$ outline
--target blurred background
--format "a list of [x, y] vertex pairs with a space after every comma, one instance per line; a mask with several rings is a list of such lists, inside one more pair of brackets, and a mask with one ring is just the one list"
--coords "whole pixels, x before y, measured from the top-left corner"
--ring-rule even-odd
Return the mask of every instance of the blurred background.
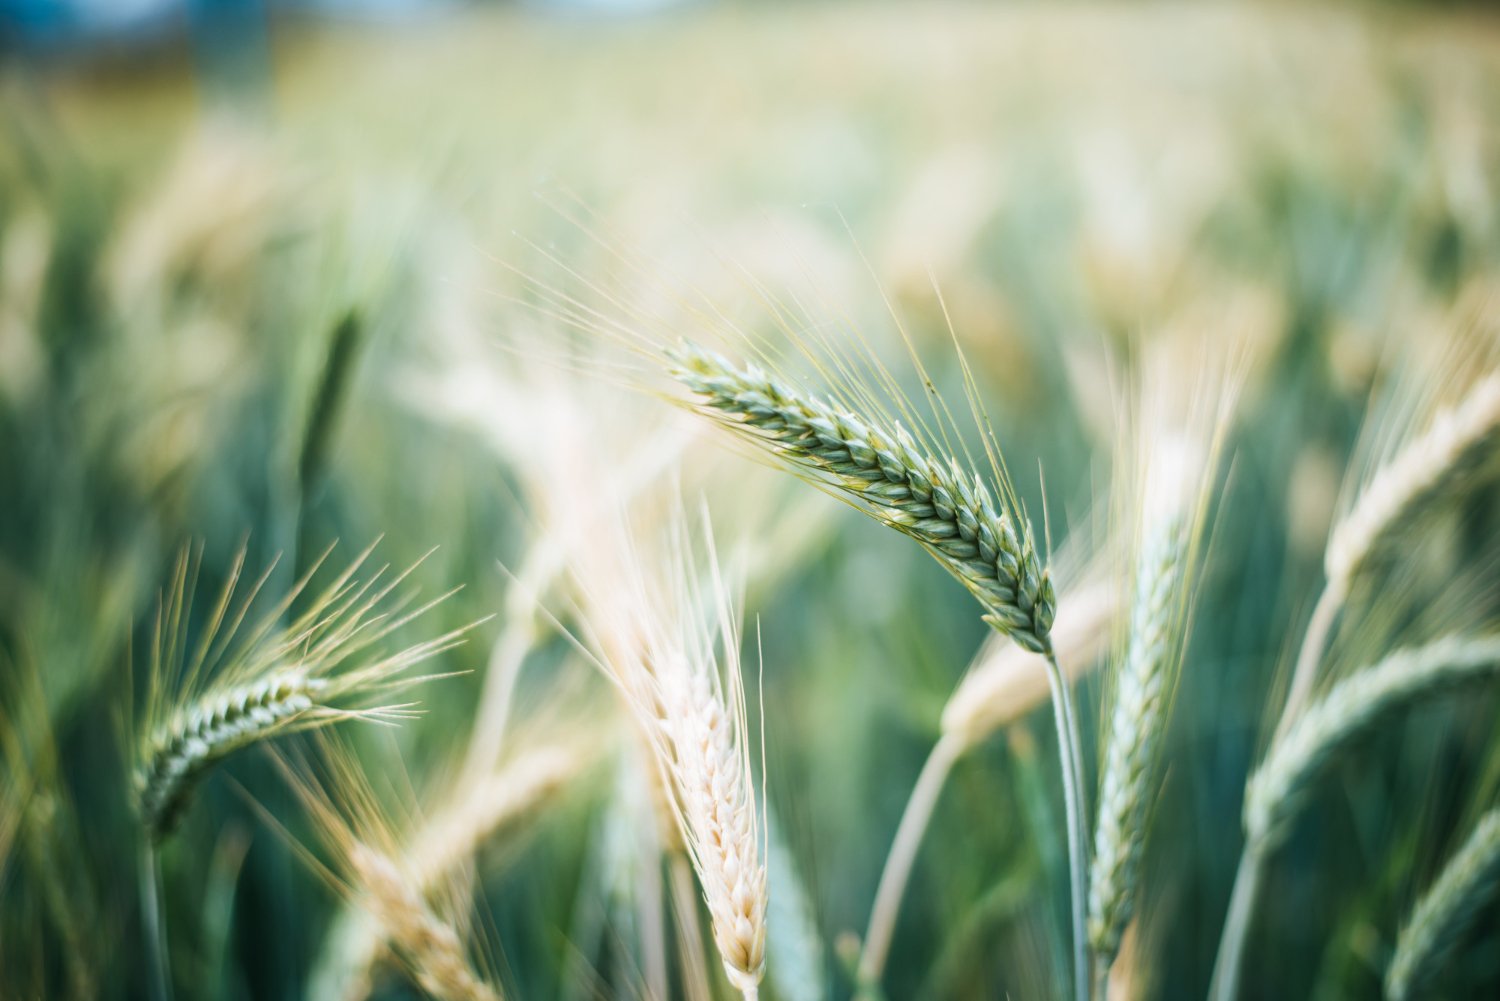
[[[947, 320], [970, 361], [1021, 498], [1047, 515], [1056, 550], [1108, 508], [1117, 463], [1119, 372], [1142, 337], [1235, 349], [1247, 372], [1148, 852], [1127, 996], [1189, 999], [1205, 992], [1239, 848], [1242, 785], [1268, 734], [1267, 706], [1322, 581], [1322, 549], [1366, 421], [1466, 336], [1491, 340], [1500, 229], [1500, 20], [1483, 4], [756, 4], [597, 0], [488, 4], [385, 0], [0, 0], [0, 690], [7, 694], [11, 835], [0, 873], [0, 994], [13, 997], [149, 997], [120, 705], [142, 693], [152, 615], [182, 546], [202, 546], [201, 593], [214, 594], [239, 547], [282, 588], [332, 541], [350, 556], [383, 533], [379, 559], [403, 566], [439, 546], [414, 576], [427, 594], [465, 587], [436, 611], [431, 634], [494, 614], [442, 667], [472, 673], [421, 688], [426, 715], [396, 734], [350, 734], [372, 771], [403, 774], [419, 800], [462, 756], [491, 648], [510, 617], [532, 614], [509, 581], [558, 503], [548, 454], [581, 437], [605, 460], [675, 424], [672, 409], [607, 379], [560, 378], [526, 347], [572, 337], [528, 303], [518, 269], [588, 297], [688, 286], [748, 325], [766, 324], [765, 288], [864, 329], [900, 372], [894, 313], [961, 401]], [[765, 570], [749, 584], [746, 615], [762, 629], [767, 795], [816, 929], [806, 993], [768, 982], [774, 999], [849, 997], [841, 940], [862, 929], [892, 833], [952, 689], [986, 636], [968, 596], [913, 545], [705, 436], [684, 446], [680, 463], [726, 537], [758, 533]], [[1494, 792], [1493, 699], [1482, 695], [1423, 709], [1335, 778], [1272, 868], [1249, 947], [1247, 997], [1375, 997], [1401, 916]], [[889, 998], [1057, 997], [1066, 983], [1066, 867], [1050, 714], [1044, 705], [1006, 727], [954, 772], [898, 922], [886, 986]], [[267, 756], [250, 753], [209, 781], [160, 862], [178, 997], [291, 998], [306, 992], [338, 900], [295, 855], [317, 837]], [[634, 997], [624, 932], [596, 912], [610, 893], [611, 767], [602, 766], [478, 865], [477, 947], [514, 998]], [[1464, 615], [1490, 621], [1494, 498], [1480, 495], [1454, 520], [1403, 594], [1462, 582]], [[553, 635], [537, 642], [520, 686], [522, 720], [598, 679]], [[1450, 996], [1485, 996], [1500, 986], [1500, 952], [1472, 949], [1455, 964]], [[1096, 733], [1104, 682], [1081, 683], [1082, 716]], [[377, 997], [417, 996], [399, 977], [385, 977]], [[271, 832], [253, 801], [290, 831]]]

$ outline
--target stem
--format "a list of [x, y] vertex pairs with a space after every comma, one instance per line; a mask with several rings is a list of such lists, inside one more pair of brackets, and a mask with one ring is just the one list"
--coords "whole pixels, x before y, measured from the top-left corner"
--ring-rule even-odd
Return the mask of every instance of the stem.
[[[1259, 852], [1247, 843], [1242, 852], [1223, 928], [1209, 995], [1216, 1001], [1233, 1001], [1237, 994], [1244, 944], [1257, 902], [1263, 860]], [[1330, 580], [1325, 585], [1315, 605], [1302, 641], [1288, 694], [1271, 741], [1274, 750], [1301, 712], [1310, 694], [1332, 626], [1343, 604], [1347, 589], [1343, 584]]]
[[172, 992], [168, 973], [169, 965], [165, 930], [160, 903], [160, 877], [153, 848], [149, 841], [142, 846], [140, 883], [141, 901], [144, 930], [148, 939], [148, 964], [150, 972], [152, 997], [157, 1001], [172, 1001]]
[[465, 763], [465, 774], [479, 775], [494, 767], [502, 748], [517, 683], [526, 658], [536, 643], [538, 631], [529, 611], [516, 610], [510, 614], [493, 647], [487, 663], [483, 685]]
[[692, 1001], [711, 1001], [711, 987], [706, 956], [703, 947], [698, 917], [698, 905], [699, 897], [690, 861], [684, 851], [673, 851], [670, 856], [669, 867], [670, 882], [679, 933], [680, 959], [684, 994]]
[[1081, 745], [1068, 686], [1053, 652], [1049, 649], [1045, 654], [1058, 738], [1068, 835], [1074, 966], [1074, 994], [1077, 1001], [1088, 1001], [1089, 987], [1085, 924], [1085, 876], [1087, 868], [1085, 853], [1086, 805], [1079, 773], [1082, 758]]
[[1108, 1001], [1109, 994], [1110, 962], [1102, 956], [1097, 956], [1094, 971], [1094, 986], [1093, 997], [1099, 1001]]
[[881, 979], [900, 906], [917, 853], [942, 789], [954, 763], [962, 756], [966, 748], [961, 740], [945, 734], [932, 748], [911, 793], [899, 823], [879, 881], [858, 967], [858, 979], [861, 984], [876, 984]]
[[1309, 696], [1332, 626], [1345, 598], [1345, 588], [1331, 581], [1326, 584], [1315, 606], [1300, 648], [1288, 694], [1273, 739], [1273, 744], [1280, 741], [1291, 724], [1302, 711]]
[[1247, 847], [1241, 857], [1223, 930], [1210, 988], [1210, 998], [1214, 1001], [1234, 1001], [1237, 995], [1244, 944], [1259, 892], [1262, 858], [1259, 852]]

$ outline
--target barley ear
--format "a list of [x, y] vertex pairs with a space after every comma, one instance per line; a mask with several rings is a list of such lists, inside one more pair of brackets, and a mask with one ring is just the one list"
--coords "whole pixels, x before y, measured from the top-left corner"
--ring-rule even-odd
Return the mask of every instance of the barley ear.
[[1407, 1001], [1411, 998], [1426, 996], [1429, 986], [1473, 927], [1500, 887], [1500, 809], [1492, 809], [1481, 818], [1472, 833], [1418, 902], [1399, 935], [1393, 959], [1385, 979], [1385, 994], [1390, 1001]]

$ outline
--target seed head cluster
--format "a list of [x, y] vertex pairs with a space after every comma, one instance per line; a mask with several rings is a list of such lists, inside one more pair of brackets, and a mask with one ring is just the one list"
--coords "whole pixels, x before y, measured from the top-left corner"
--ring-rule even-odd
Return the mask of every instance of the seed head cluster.
[[713, 936], [731, 983], [742, 992], [753, 993], [764, 971], [768, 888], [763, 849], [742, 740], [738, 733], [740, 717], [730, 713], [712, 680], [704, 672], [694, 672], [676, 690], [662, 724], [672, 755], [672, 772], [687, 841], [712, 919]]
[[987, 608], [986, 620], [1030, 651], [1048, 653], [1056, 600], [1053, 584], [1036, 551], [1029, 528], [998, 507], [982, 478], [953, 460], [932, 456], [899, 424], [888, 428], [819, 398], [805, 394], [754, 365], [736, 366], [716, 353], [686, 345], [675, 353], [674, 376], [699, 397], [701, 406], [796, 469], [836, 488], [869, 513], [926, 546]]

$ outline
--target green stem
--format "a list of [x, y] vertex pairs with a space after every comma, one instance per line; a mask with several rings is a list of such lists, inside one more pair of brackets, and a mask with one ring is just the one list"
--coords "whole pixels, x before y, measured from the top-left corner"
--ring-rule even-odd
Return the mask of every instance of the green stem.
[[859, 984], [877, 984], [882, 975], [900, 906], [919, 847], [948, 774], [965, 749], [961, 741], [945, 734], [933, 747], [914, 786], [900, 821], [878, 885], [858, 967]]
[[1210, 998], [1214, 1001], [1234, 1001], [1237, 995], [1245, 941], [1259, 891], [1262, 856], [1247, 846], [1241, 857], [1222, 934], [1210, 989]]
[[1074, 964], [1074, 995], [1077, 1001], [1088, 1001], [1089, 987], [1086, 930], [1085, 876], [1087, 869], [1086, 850], [1086, 803], [1079, 771], [1082, 759], [1080, 739], [1068, 684], [1051, 649], [1045, 653], [1057, 732], [1062, 775], [1068, 839]]
[[148, 939], [148, 965], [150, 970], [152, 998], [156, 1001], [172, 1001], [166, 933], [160, 903], [160, 877], [154, 850], [148, 840], [143, 844], [140, 883], [143, 929]]
[[[1248, 842], [1242, 852], [1224, 924], [1209, 995], [1216, 1001], [1234, 1001], [1237, 995], [1244, 946], [1258, 897], [1263, 858]], [[1329, 580], [1316, 603], [1302, 640], [1287, 697], [1271, 741], [1273, 751], [1305, 707], [1333, 625], [1344, 601], [1346, 588]]]

